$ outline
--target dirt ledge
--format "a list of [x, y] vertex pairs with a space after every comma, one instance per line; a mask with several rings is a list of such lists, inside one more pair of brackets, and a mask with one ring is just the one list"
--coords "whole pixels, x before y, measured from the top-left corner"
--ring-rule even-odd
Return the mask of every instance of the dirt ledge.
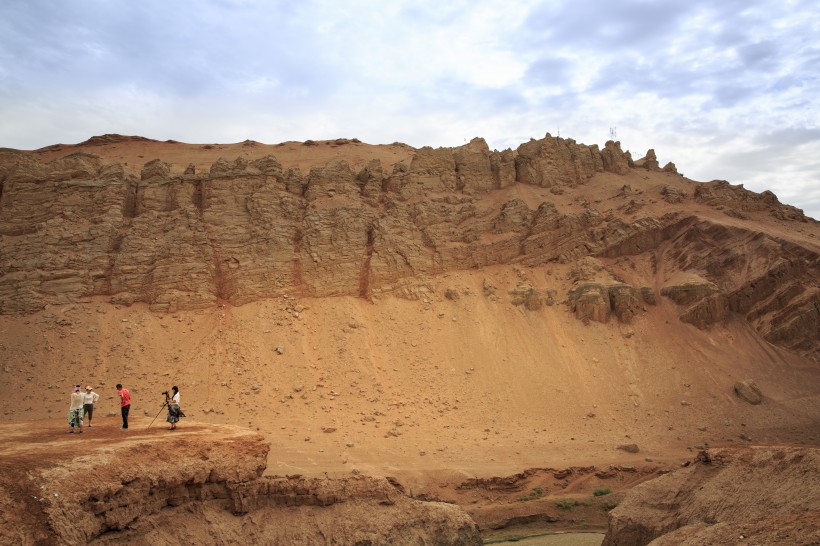
[[0, 450], [0, 544], [105, 544], [125, 541], [130, 544], [227, 543], [321, 543], [331, 536], [343, 543], [395, 544], [415, 543], [465, 545], [482, 543], [477, 527], [465, 512], [454, 505], [410, 499], [397, 483], [361, 475], [336, 479], [295, 476], [277, 477], [263, 476], [270, 447], [259, 434], [238, 427], [186, 423], [185, 428], [171, 433], [162, 428], [123, 430], [110, 427], [86, 428], [83, 434], [68, 434], [53, 421], [3, 425], [0, 429], [6, 439]]

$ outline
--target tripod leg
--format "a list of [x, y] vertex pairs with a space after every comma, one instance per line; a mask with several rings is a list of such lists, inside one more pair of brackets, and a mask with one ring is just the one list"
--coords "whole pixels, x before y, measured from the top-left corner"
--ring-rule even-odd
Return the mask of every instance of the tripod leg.
[[160, 409], [160, 410], [155, 417], [151, 422], [148, 427], [149, 430], [150, 428], [150, 427], [159, 415], [167, 405], [168, 404], [164, 403], [163, 404]]

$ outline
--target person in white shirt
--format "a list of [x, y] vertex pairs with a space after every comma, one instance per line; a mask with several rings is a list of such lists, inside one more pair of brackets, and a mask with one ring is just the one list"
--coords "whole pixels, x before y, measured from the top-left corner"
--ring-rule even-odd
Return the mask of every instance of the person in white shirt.
[[83, 418], [87, 418], [88, 423], [87, 426], [92, 427], [92, 420], [94, 405], [99, 399], [99, 395], [93, 391], [92, 386], [86, 386], [85, 390], [87, 390], [83, 396]]
[[71, 394], [71, 400], [67, 418], [70, 428], [69, 432], [74, 433], [75, 426], [80, 434], [82, 431], [83, 394], [81, 392], [80, 385], [75, 385]]
[[180, 395], [178, 386], [173, 386], [172, 390], [174, 394], [168, 401], [168, 415], [166, 420], [170, 423], [170, 430], [175, 430], [177, 427], [176, 423], [185, 415], [180, 409]]

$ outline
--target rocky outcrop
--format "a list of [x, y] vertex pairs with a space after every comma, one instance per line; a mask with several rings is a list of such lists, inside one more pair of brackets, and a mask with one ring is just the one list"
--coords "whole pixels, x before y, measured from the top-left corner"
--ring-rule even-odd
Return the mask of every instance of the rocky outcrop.
[[570, 291], [568, 295], [568, 304], [577, 319], [585, 321], [592, 321], [604, 323], [608, 321], [611, 313], [611, 307], [609, 296], [608, 289], [599, 283], [582, 283]]
[[635, 166], [643, 168], [650, 171], [659, 171], [660, 167], [654, 149], [649, 149], [644, 157], [636, 161], [635, 162]]
[[[46, 163], [12, 149], [0, 152], [0, 314], [30, 314], [48, 305], [87, 301], [101, 296], [116, 304], [147, 303], [154, 312], [207, 308], [221, 302], [236, 305], [289, 293], [311, 297], [352, 295], [365, 298], [388, 293], [410, 298], [435, 290], [429, 279], [444, 272], [515, 263], [531, 266], [571, 262], [589, 256], [610, 259], [661, 252], [674, 264], [673, 272], [695, 273], [718, 290], [681, 305], [681, 319], [703, 328], [734, 313], [742, 314], [770, 341], [808, 355], [818, 355], [817, 329], [820, 324], [820, 289], [810, 280], [818, 276], [817, 252], [757, 232], [705, 222], [683, 212], [688, 200], [683, 178], [660, 188], [663, 198], [676, 205], [675, 212], [624, 219], [615, 210], [640, 211], [646, 191], [623, 184], [615, 199], [634, 203], [609, 209], [605, 200], [568, 202], [563, 192], [587, 183], [597, 172], [628, 173], [634, 163], [618, 142], [607, 142], [603, 149], [548, 135], [510, 150], [492, 151], [481, 138], [455, 148], [420, 148], [411, 158], [387, 169], [376, 159], [355, 167], [336, 159], [305, 172], [284, 166], [274, 157], [218, 159], [203, 167], [175, 165], [156, 159], [131, 172], [96, 155], [80, 152]], [[615, 279], [607, 279], [596, 297], [592, 286], [573, 292], [575, 312], [592, 320], [605, 320], [610, 312], [627, 322], [635, 312], [637, 298], [630, 290], [609, 291]], [[763, 209], [788, 213], [773, 195], [757, 194], [718, 182], [695, 186], [695, 201], [750, 212]], [[669, 286], [666, 295], [678, 301], [685, 287]], [[505, 188], [520, 184], [535, 186], [520, 194]], [[655, 293], [645, 293], [642, 299], [649, 304]], [[108, 135], [100, 143], [123, 137]]]
[[709, 222], [689, 222], [686, 226], [670, 236], [664, 254], [674, 266], [660, 294], [675, 301], [681, 308], [681, 319], [703, 328], [739, 313], [769, 341], [817, 359], [820, 355], [820, 288], [816, 283], [820, 270], [820, 256], [810, 248], [799, 246], [758, 231], [748, 231]]
[[6, 499], [13, 498], [26, 506], [4, 507], [4, 517], [0, 519], [0, 542], [7, 544], [133, 544], [234, 542], [241, 535], [243, 542], [272, 544], [325, 543], [330, 536], [336, 544], [402, 544], [461, 545], [482, 544], [477, 527], [464, 511], [453, 505], [411, 499], [398, 483], [356, 474], [347, 478], [263, 477], [269, 447], [258, 434], [232, 427], [210, 425], [206, 427], [188, 424], [169, 449], [168, 439], [149, 430], [100, 441], [88, 438], [79, 452], [61, 450], [56, 440], [35, 443], [0, 460], [6, 470], [25, 464], [26, 471], [0, 477], [0, 489]]
[[564, 139], [547, 134], [543, 140], [532, 140], [518, 147], [516, 161], [517, 181], [542, 187], [563, 186], [573, 186], [584, 183], [597, 172], [608, 171], [623, 174], [628, 170], [629, 157], [621, 151], [619, 143], [610, 141], [606, 144], [604, 154], [595, 146], [578, 145], [573, 139]]
[[664, 200], [669, 203], [672, 204], [680, 203], [685, 200], [687, 196], [685, 191], [680, 190], [674, 186], [670, 185], [666, 185], [661, 189], [661, 194]]
[[715, 180], [710, 182], [697, 185], [693, 197], [698, 201], [726, 211], [729, 215], [736, 215], [740, 212], [755, 212], [766, 211], [780, 220], [805, 222], [809, 221], [802, 211], [793, 206], [781, 204], [774, 193], [770, 191], [765, 191], [759, 194], [745, 189], [742, 184], [733, 185], [723, 180]]
[[680, 314], [680, 321], [692, 324], [701, 329], [706, 329], [709, 325], [720, 322], [726, 319], [728, 315], [728, 307], [724, 296], [718, 293], [704, 298], [690, 306]]
[[661, 289], [661, 295], [670, 299], [680, 306], [685, 308], [680, 317], [682, 321], [690, 323], [702, 329], [709, 325], [726, 318], [728, 310], [725, 297], [716, 285], [696, 275], [689, 275], [685, 281], [668, 284]]
[[602, 546], [640, 546], [648, 544], [685, 545], [742, 543], [767, 544], [813, 544], [820, 538], [820, 449], [809, 447], [748, 447], [714, 449], [702, 452], [693, 463], [682, 469], [636, 486], [609, 515], [609, 526]]
[[115, 134], [106, 134], [102, 135], [94, 136], [80, 143], [79, 146], [100, 146], [105, 145], [138, 142], [157, 142], [156, 140], [138, 136]]
[[620, 322], [627, 323], [631, 322], [634, 316], [636, 315], [640, 308], [639, 292], [633, 287], [626, 284], [621, 283], [610, 286], [608, 289], [611, 311], [618, 318]]
[[641, 287], [639, 290], [643, 302], [649, 305], [656, 305], [657, 303], [655, 292], [651, 287], [645, 286], [647, 287]]
[[568, 295], [568, 303], [572, 311], [578, 319], [600, 322], [607, 322], [612, 314], [616, 316], [620, 322], [629, 323], [638, 311], [639, 307], [638, 291], [633, 287], [622, 283], [618, 283], [607, 286], [599, 283], [589, 282], [584, 282], [573, 288]]
[[679, 174], [677, 170], [676, 166], [673, 162], [669, 162], [661, 169], [665, 172], [671, 173], [674, 174]]
[[605, 148], [601, 151], [601, 155], [604, 171], [611, 172], [618, 174], [627, 174], [630, 168], [634, 166], [631, 156], [629, 152], [623, 152], [620, 147], [620, 142], [610, 140], [605, 143]]
[[577, 261], [570, 274], [575, 284], [568, 294], [567, 303], [577, 319], [585, 321], [607, 322], [612, 314], [621, 322], [629, 324], [640, 308], [640, 300], [639, 291], [629, 285], [616, 280], [611, 273], [600, 260], [592, 257], [586, 257]]
[[512, 299], [511, 301], [513, 305], [522, 305], [532, 312], [542, 308], [545, 303], [551, 304], [553, 298], [548, 294], [542, 294], [537, 290], [527, 283], [522, 283], [510, 292]]

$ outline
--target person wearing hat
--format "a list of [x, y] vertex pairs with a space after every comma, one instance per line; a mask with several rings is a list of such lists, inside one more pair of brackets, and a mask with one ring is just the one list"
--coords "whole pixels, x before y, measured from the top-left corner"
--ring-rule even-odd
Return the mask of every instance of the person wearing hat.
[[73, 434], [76, 427], [79, 433], [82, 433], [82, 419], [83, 401], [84, 397], [81, 391], [80, 385], [75, 385], [71, 394], [71, 400], [68, 415], [68, 421], [70, 428], [69, 432]]
[[87, 426], [92, 427], [92, 420], [94, 405], [99, 399], [99, 395], [93, 391], [92, 386], [85, 386], [85, 393], [83, 396], [83, 419], [87, 418], [88, 423]]

